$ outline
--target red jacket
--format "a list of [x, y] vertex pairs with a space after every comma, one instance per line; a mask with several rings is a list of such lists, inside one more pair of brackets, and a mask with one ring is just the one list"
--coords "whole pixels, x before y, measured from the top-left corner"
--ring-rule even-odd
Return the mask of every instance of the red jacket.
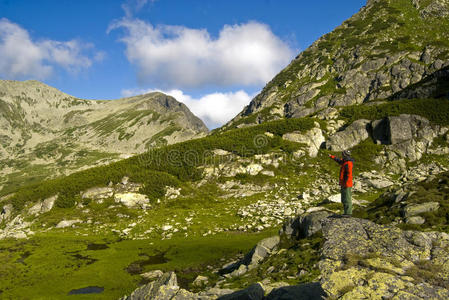
[[339, 183], [342, 188], [346, 188], [354, 186], [353, 185], [353, 176], [352, 172], [353, 168], [353, 162], [354, 162], [352, 158], [347, 159], [349, 160], [344, 160], [331, 155], [330, 157], [338, 163], [339, 163], [341, 167], [340, 168]]

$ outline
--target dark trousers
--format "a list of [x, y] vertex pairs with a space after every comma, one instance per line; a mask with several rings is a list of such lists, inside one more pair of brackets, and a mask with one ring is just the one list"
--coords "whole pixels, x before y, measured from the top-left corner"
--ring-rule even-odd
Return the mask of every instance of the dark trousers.
[[344, 209], [344, 214], [349, 215], [353, 214], [352, 213], [352, 187], [344, 188], [342, 186], [341, 191], [341, 201], [343, 205]]

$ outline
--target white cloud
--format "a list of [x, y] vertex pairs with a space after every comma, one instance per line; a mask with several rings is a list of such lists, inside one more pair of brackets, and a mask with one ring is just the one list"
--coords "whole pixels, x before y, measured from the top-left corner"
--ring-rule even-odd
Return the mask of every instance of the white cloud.
[[250, 101], [254, 95], [250, 95], [242, 90], [236, 92], [220, 93], [213, 93], [205, 95], [199, 98], [195, 98], [189, 95], [183, 93], [183, 91], [175, 89], [174, 90], [164, 91], [152, 89], [145, 90], [139, 89], [122, 90], [122, 96], [127, 97], [158, 91], [168, 95], [172, 96], [177, 100], [185, 104], [192, 112], [194, 114], [205, 122], [208, 128], [212, 129], [221, 126], [230, 120], [240, 112]]
[[174, 26], [162, 25], [155, 27], [139, 19], [124, 18], [110, 25], [108, 31], [119, 28], [124, 28], [126, 33], [121, 40], [126, 46], [126, 55], [129, 61], [137, 67], [139, 81], [143, 84], [156, 84], [167, 88], [200, 87], [208, 85], [223, 86], [262, 86], [281, 70], [292, 58], [294, 53], [288, 45], [271, 32], [267, 25], [255, 22], [238, 25], [225, 25], [215, 40], [205, 29], [192, 29], [180, 26]]
[[100, 52], [95, 53], [93, 59], [84, 53], [88, 50], [92, 50], [93, 46], [76, 40], [66, 41], [65, 42], [50, 40], [33, 41], [27, 31], [18, 25], [4, 18], [0, 18], [0, 75], [9, 79], [20, 79], [30, 77], [38, 79], [43, 79], [49, 77], [54, 70], [54, 67], [60, 67], [70, 72], [77, 72], [83, 69], [89, 68], [94, 60], [102, 59], [105, 55]]
[[[129, 18], [133, 16], [133, 14], [141, 10], [148, 2], [148, 0], [126, 0], [121, 6], [124, 11], [127, 18]], [[154, 2], [156, 0], [151, 0], [151, 2]]]

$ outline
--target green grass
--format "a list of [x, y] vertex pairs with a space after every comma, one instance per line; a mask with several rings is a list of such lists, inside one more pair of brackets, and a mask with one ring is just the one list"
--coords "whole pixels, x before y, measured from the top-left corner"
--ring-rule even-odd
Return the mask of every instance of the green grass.
[[[227, 281], [226, 286], [230, 288], [239, 288], [246, 287], [256, 282], [261, 281], [267, 278], [272, 282], [286, 282], [291, 285], [295, 285], [308, 282], [316, 281], [320, 273], [316, 265], [321, 258], [320, 251], [324, 241], [321, 233], [308, 238], [302, 239], [297, 241], [291, 240], [283, 236], [280, 245], [281, 252], [272, 255], [262, 262], [260, 266], [248, 272], [240, 277], [235, 277]], [[302, 276], [297, 275], [302, 270], [306, 271], [306, 274]], [[268, 272], [269, 267], [274, 267], [274, 271]], [[288, 275], [292, 279], [287, 279]]]
[[[167, 262], [144, 266], [141, 271], [144, 272], [152, 269], [175, 270], [182, 281], [189, 282], [199, 272], [207, 272], [205, 266], [209, 264], [216, 265], [221, 258], [231, 257], [240, 252], [246, 252], [259, 240], [273, 233], [266, 232], [258, 234], [222, 234], [210, 237], [175, 238], [171, 240], [127, 240], [121, 241], [112, 236], [96, 236], [82, 237], [73, 235], [69, 233], [47, 233], [43, 235], [37, 235], [26, 241], [19, 241], [7, 240], [0, 241], [0, 283], [1, 297], [16, 299], [115, 299], [129, 293], [136, 288], [141, 279], [139, 275], [131, 275], [125, 271], [128, 266], [147, 257], [163, 253]], [[103, 293], [86, 295], [68, 296], [68, 291], [89, 286], [99, 286], [105, 289]], [[87, 245], [92, 243], [101, 244], [106, 244], [109, 248], [101, 250], [87, 250]]]
[[[255, 127], [237, 129], [206, 137], [151, 150], [144, 154], [104, 166], [93, 168], [72, 174], [68, 176], [54, 179], [43, 182], [21, 187], [10, 201], [18, 209], [24, 206], [26, 202], [34, 202], [58, 194], [64, 195], [64, 198], [73, 198], [85, 189], [96, 186], [104, 186], [111, 182], [119, 182], [123, 176], [128, 176], [135, 182], [143, 182], [157, 171], [158, 176], [174, 177], [181, 181], [194, 181], [200, 179], [202, 174], [198, 168], [211, 154], [211, 150], [219, 148], [232, 152], [243, 157], [250, 157], [256, 154], [265, 153], [269, 151], [282, 148], [288, 151], [293, 151], [295, 146], [281, 138], [282, 134], [296, 130], [304, 131], [312, 128], [314, 120], [310, 118], [301, 119], [287, 119], [265, 123]], [[154, 189], [161, 189], [164, 181], [154, 183]], [[267, 137], [264, 132], [270, 132], [274, 134], [273, 138]]]
[[[449, 189], [447, 185], [449, 181], [449, 172], [438, 174], [435, 179], [418, 183], [412, 188], [413, 194], [407, 198], [407, 203], [415, 203], [438, 202], [441, 207], [436, 211], [419, 214], [427, 220], [424, 224], [420, 225], [404, 224], [406, 223], [399, 224], [399, 227], [406, 230], [435, 230], [447, 232], [449, 229]], [[381, 195], [366, 208], [366, 213], [359, 212], [358, 215], [368, 218], [378, 223], [385, 224], [390, 223], [401, 215], [400, 205], [394, 202], [395, 197], [390, 190]]]

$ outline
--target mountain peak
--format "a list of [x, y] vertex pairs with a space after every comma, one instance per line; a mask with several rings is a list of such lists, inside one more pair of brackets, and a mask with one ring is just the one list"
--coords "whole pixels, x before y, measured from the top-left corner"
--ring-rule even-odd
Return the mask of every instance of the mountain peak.
[[303, 117], [329, 107], [354, 105], [378, 99], [387, 99], [409, 86], [417, 83], [434, 73], [449, 65], [449, 18], [445, 17], [449, 12], [449, 0], [368, 0], [366, 6], [331, 32], [323, 36], [296, 57], [287, 67], [274, 77], [240, 114], [223, 128], [227, 128], [248, 124], [255, 124], [284, 117]]

